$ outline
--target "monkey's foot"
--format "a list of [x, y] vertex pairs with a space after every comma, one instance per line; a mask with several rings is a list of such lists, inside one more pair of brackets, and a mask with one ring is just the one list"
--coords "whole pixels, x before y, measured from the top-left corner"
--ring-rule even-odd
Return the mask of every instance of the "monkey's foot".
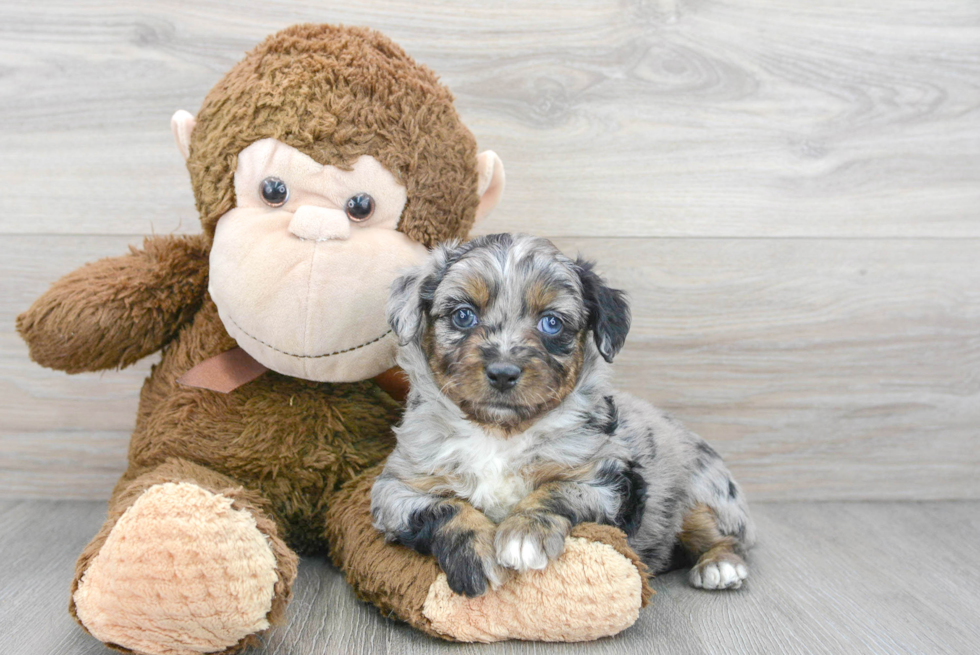
[[91, 634], [103, 642], [150, 655], [184, 655], [225, 651], [241, 643], [251, 635], [269, 627], [268, 619], [277, 579], [276, 557], [250, 511], [232, 508], [233, 500], [187, 482], [156, 484], [141, 495], [119, 519], [81, 579], [73, 598], [79, 620]]
[[542, 570], [532, 570], [514, 576], [501, 587], [472, 599], [452, 593], [442, 573], [429, 588], [422, 611], [432, 631], [459, 641], [489, 642], [510, 639], [549, 641], [586, 641], [616, 634], [632, 625], [652, 592], [646, 581], [645, 567], [629, 549], [623, 533], [607, 526], [585, 524], [576, 527], [566, 540], [564, 552]]

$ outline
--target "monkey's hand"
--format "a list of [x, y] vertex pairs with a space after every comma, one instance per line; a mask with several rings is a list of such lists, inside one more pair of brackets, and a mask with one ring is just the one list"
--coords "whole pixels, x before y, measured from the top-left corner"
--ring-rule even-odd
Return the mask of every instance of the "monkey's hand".
[[543, 569], [563, 552], [566, 538], [572, 526], [567, 518], [541, 508], [527, 508], [516, 511], [505, 519], [498, 527], [495, 538], [496, 559], [502, 566], [522, 572], [532, 569]]
[[31, 359], [44, 366], [72, 373], [125, 367], [163, 347], [194, 314], [200, 306], [207, 286], [208, 250], [202, 235], [188, 237], [166, 236], [145, 239], [142, 250], [132, 247], [129, 254], [119, 257], [103, 259], [87, 265], [61, 278], [26, 311], [17, 318], [17, 329], [29, 346]]

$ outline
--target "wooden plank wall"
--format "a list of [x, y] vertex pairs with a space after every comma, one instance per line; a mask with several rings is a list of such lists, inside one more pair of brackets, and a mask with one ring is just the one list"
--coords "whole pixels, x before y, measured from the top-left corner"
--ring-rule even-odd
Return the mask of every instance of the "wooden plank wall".
[[190, 2], [3, 1], [0, 5], [0, 496], [104, 498], [121, 470], [147, 361], [122, 372], [68, 377], [33, 366], [13, 329], [14, 317], [59, 276], [92, 259], [118, 254], [146, 233], [194, 232], [198, 228], [186, 173], [167, 126], [174, 109], [196, 110], [205, 93], [244, 52], [275, 28], [306, 21], [366, 24], [382, 30], [443, 76], [481, 147], [497, 150], [507, 164], [508, 186], [504, 201], [483, 231], [527, 231], [551, 237], [568, 252], [584, 252], [633, 297], [635, 327], [616, 368], [620, 386], [667, 408], [715, 443], [755, 500], [980, 498], [980, 31], [980, 4], [972, 0], [740, 0], [432, 2], [405, 0]]

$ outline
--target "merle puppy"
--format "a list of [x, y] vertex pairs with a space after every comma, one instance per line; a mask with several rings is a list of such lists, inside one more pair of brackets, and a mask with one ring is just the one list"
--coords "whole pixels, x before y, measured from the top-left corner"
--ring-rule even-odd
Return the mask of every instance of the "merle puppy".
[[673, 555], [684, 554], [693, 565], [690, 583], [706, 589], [738, 588], [748, 573], [742, 556], [755, 537], [745, 498], [718, 455], [707, 443], [649, 404], [611, 389], [607, 377], [608, 364], [623, 346], [631, 316], [623, 292], [609, 288], [587, 262], [569, 260], [544, 238], [503, 234], [438, 247], [426, 263], [393, 283], [387, 317], [401, 344], [398, 361], [412, 380], [406, 413], [396, 432], [398, 443], [372, 490], [373, 523], [388, 539], [436, 557], [454, 592], [474, 596], [504, 581], [506, 570], [542, 569], [561, 553], [572, 525], [588, 521], [614, 525], [626, 533], [630, 545], [655, 573], [669, 567]]

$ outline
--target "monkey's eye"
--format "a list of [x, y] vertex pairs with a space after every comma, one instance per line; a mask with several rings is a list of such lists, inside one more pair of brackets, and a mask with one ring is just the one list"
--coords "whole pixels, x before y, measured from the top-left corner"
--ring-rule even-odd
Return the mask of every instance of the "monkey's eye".
[[478, 321], [476, 314], [471, 308], [463, 306], [456, 309], [452, 315], [452, 322], [455, 327], [459, 329], [468, 329], [477, 325]]
[[263, 180], [261, 184], [261, 196], [265, 203], [272, 207], [279, 207], [286, 203], [289, 195], [288, 189], [285, 183], [279, 177], [268, 177]]
[[536, 328], [543, 333], [550, 336], [557, 335], [562, 329], [563, 325], [560, 319], [553, 315], [547, 315], [541, 318]]
[[345, 206], [346, 213], [350, 219], [357, 222], [361, 222], [367, 220], [373, 214], [375, 207], [375, 201], [368, 193], [359, 193], [348, 199]]

